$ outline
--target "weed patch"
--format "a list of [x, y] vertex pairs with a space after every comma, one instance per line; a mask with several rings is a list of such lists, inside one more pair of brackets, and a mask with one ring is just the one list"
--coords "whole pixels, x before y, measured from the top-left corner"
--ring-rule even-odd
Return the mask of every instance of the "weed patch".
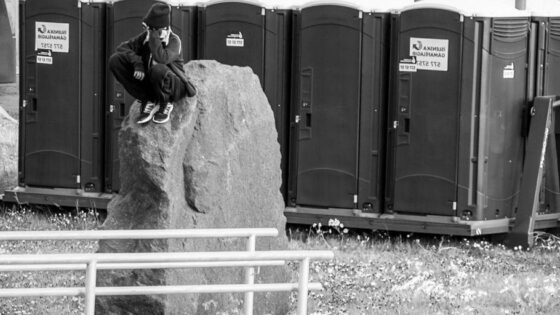
[[[311, 261], [310, 280], [322, 283], [324, 291], [310, 292], [308, 304], [310, 314], [494, 314], [557, 314], [560, 298], [560, 238], [552, 234], [540, 233], [536, 235], [536, 246], [529, 250], [512, 250], [482, 238], [458, 238], [372, 231], [346, 230], [343, 223], [333, 219], [330, 225], [288, 229], [290, 249], [331, 249], [336, 253], [333, 261]], [[95, 230], [100, 224], [99, 214], [92, 210], [64, 212], [57, 209], [5, 208], [0, 214], [0, 231], [27, 230]], [[82, 297], [38, 298], [20, 298], [0, 299], [0, 314], [82, 314], [84, 305]], [[84, 286], [85, 272], [50, 272], [20, 272], [0, 273], [1, 287], [8, 288], [72, 286]], [[40, 253], [95, 252], [98, 243], [89, 241], [57, 241], [23, 242], [0, 242], [0, 253]], [[297, 281], [298, 265], [291, 262], [293, 281]], [[291, 314], [295, 314], [296, 298], [296, 292], [291, 297]]]
[[312, 262], [311, 278], [322, 283], [325, 290], [311, 293], [309, 302], [311, 314], [557, 314], [560, 276], [556, 273], [560, 263], [559, 238], [553, 235], [537, 234], [537, 245], [530, 250], [511, 250], [500, 244], [492, 243], [482, 238], [467, 239], [437, 236], [416, 235], [409, 233], [395, 233], [364, 231], [351, 231], [345, 234], [325, 233], [315, 226], [308, 230], [288, 232], [292, 236], [291, 249], [321, 249], [330, 248], [335, 250], [335, 260]]
[[[98, 214], [95, 210], [85, 211], [62, 211], [58, 209], [45, 208], [41, 211], [25, 207], [4, 208], [0, 214], [0, 231], [68, 230], [87, 230], [96, 229], [100, 223]], [[82, 297], [23, 297], [21, 298], [0, 298], [0, 314], [84, 314], [84, 301]], [[0, 287], [5, 288], [59, 287], [85, 286], [85, 271], [44, 271], [42, 272], [0, 272]], [[98, 243], [94, 241], [69, 241], [0, 241], [0, 254], [26, 254], [79, 252], [95, 252]]]

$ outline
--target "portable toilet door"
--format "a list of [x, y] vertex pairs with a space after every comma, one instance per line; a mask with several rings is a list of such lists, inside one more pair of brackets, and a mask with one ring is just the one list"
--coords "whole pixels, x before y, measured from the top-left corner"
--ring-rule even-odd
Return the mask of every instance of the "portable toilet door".
[[20, 147], [20, 168], [19, 185], [55, 188], [76, 188], [88, 191], [100, 191], [102, 187], [102, 141], [103, 137], [102, 118], [102, 104], [104, 92], [105, 12], [105, 4], [91, 1], [86, 3], [69, 0], [27, 0], [20, 3], [21, 42], [20, 59], [21, 84]]
[[[121, 84], [115, 80], [112, 74], [107, 69], [107, 94], [106, 123], [107, 136], [105, 160], [105, 191], [110, 192], [118, 191], [120, 186], [119, 171], [119, 150], [118, 135], [122, 123], [135, 99], [126, 92]], [[109, 11], [108, 24], [108, 47], [107, 59], [111, 56], [120, 44], [143, 32], [142, 19], [154, 3], [162, 1], [150, 0], [122, 0], [114, 2]], [[195, 37], [196, 31], [196, 7], [185, 2], [167, 1], [171, 8], [171, 30], [181, 38], [182, 44], [182, 58], [186, 62], [196, 57]]]
[[[533, 100], [534, 96], [555, 95], [560, 96], [560, 4], [556, 1], [538, 0], [540, 1], [527, 1], [527, 9], [532, 12], [531, 28], [533, 48], [535, 53], [533, 59], [530, 63], [530, 69], [534, 74], [534, 83], [529, 89], [529, 100]], [[555, 166], [545, 162], [544, 184], [541, 189], [540, 208], [540, 212], [560, 212], [560, 192], [558, 180], [558, 171], [560, 168], [560, 161]], [[560, 111], [556, 108], [554, 111], [556, 119], [554, 123], [556, 141], [555, 145], [558, 157], [560, 154], [558, 151], [560, 144]], [[549, 143], [547, 150], [551, 148]]]
[[413, 0], [394, 0], [390, 2], [380, 0], [376, 1], [366, 0], [363, 14], [362, 57], [362, 72], [361, 83], [362, 87], [359, 120], [358, 189], [357, 207], [364, 212], [371, 212], [378, 213], [383, 212], [386, 174], [385, 164], [387, 151], [387, 115], [388, 93], [390, 85], [389, 74], [391, 58], [390, 53], [391, 42], [390, 38], [391, 20], [392, 16], [391, 11], [413, 3]]
[[[374, 58], [374, 23], [372, 15], [363, 13], [361, 9], [344, 3], [330, 4], [316, 4], [304, 7], [294, 14], [294, 66], [293, 79], [295, 83], [293, 91], [294, 99], [292, 106], [294, 125], [292, 142], [290, 168], [289, 205], [307, 207], [352, 209], [357, 207], [360, 176], [359, 158], [361, 110], [379, 110], [380, 104], [374, 102], [375, 81], [372, 74]], [[369, 139], [376, 147], [378, 139], [373, 137]]]
[[394, 82], [391, 104], [389, 174], [387, 209], [399, 213], [429, 215], [456, 216], [476, 220], [513, 217], [519, 188], [523, 155], [522, 119], [526, 104], [528, 45], [528, 17], [523, 12], [506, 8], [495, 8], [486, 3], [475, 8], [457, 7], [423, 1], [403, 9], [396, 17], [394, 28], [397, 62], [393, 71]]
[[558, 15], [549, 17], [546, 23], [547, 28], [546, 39], [545, 43], [546, 47], [544, 67], [544, 75], [542, 95], [556, 95], [560, 96], [560, 13], [556, 13]]
[[193, 2], [177, 0], [167, 1], [171, 6], [171, 18], [172, 30], [181, 38], [182, 46], [182, 57], [185, 63], [198, 58], [197, 51], [197, 22], [198, 8]]
[[274, 114], [276, 127], [282, 155], [281, 166], [283, 174], [283, 182], [282, 193], [285, 194], [285, 185], [287, 178], [288, 134], [289, 77], [290, 63], [291, 14], [289, 9], [278, 9], [266, 8], [260, 2], [242, 1], [213, 1], [205, 4], [199, 11], [199, 34], [198, 38], [199, 58], [215, 60], [224, 64], [250, 67], [258, 77]]

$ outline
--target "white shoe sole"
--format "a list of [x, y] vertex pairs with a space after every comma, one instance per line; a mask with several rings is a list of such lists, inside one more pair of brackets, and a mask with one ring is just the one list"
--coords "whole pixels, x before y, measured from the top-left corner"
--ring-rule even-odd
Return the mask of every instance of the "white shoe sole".
[[169, 121], [171, 114], [173, 110], [173, 108], [172, 108], [169, 113], [166, 119], [164, 120], [159, 121], [155, 119], [155, 117], [152, 119], [154, 123], [162, 124], [168, 121]]
[[159, 109], [159, 105], [156, 105], [152, 111], [150, 112], [149, 116], [148, 116], [143, 119], [137, 121], [138, 124], [143, 124], [149, 122], [153, 118], [155, 114]]

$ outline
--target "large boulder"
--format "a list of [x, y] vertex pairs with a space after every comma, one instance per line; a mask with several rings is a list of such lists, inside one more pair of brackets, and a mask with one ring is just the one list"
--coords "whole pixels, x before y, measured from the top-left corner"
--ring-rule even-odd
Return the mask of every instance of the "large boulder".
[[[280, 250], [288, 248], [284, 229], [283, 200], [279, 189], [281, 184], [280, 151], [272, 111], [262, 90], [257, 76], [248, 68], [226, 66], [213, 61], [192, 61], [185, 66], [186, 72], [198, 90], [197, 96], [177, 102], [169, 123], [140, 125], [135, 123], [139, 110], [139, 104], [133, 105], [119, 135], [121, 172], [121, 190], [108, 206], [108, 217], [103, 225], [103, 229], [166, 229], [275, 227], [281, 232], [277, 238], [257, 238], [257, 250]], [[242, 314], [243, 294], [227, 294], [199, 294], [158, 296], [106, 297], [97, 299], [96, 312], [102, 314]], [[141, 270], [101, 272], [98, 278], [99, 285], [149, 285], [243, 283], [243, 268], [206, 268], [198, 269]], [[152, 252], [246, 250], [246, 239], [188, 239], [173, 240], [101, 241], [98, 252]], [[288, 293], [256, 293], [254, 300], [254, 314], [285, 314], [288, 309]], [[261, 267], [256, 278], [257, 283], [287, 282], [290, 278], [287, 267]]]

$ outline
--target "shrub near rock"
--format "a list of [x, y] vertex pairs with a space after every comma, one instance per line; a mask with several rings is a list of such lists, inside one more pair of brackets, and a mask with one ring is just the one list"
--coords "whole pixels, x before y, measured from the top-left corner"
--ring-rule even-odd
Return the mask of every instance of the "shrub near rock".
[[[284, 230], [285, 220], [283, 213], [284, 203], [279, 189], [281, 184], [280, 151], [272, 111], [262, 90], [257, 76], [252, 73], [251, 69], [222, 65], [214, 61], [193, 61], [186, 65], [186, 71], [199, 92], [194, 98], [184, 99], [176, 104], [170, 122], [163, 125], [155, 124], [139, 125], [135, 123], [139, 110], [139, 104], [133, 105], [119, 135], [121, 172], [121, 188], [119, 193], [110, 203], [104, 229], [152, 229], [275, 227], [281, 232], [278, 238], [257, 238], [257, 250], [280, 250], [288, 248]], [[97, 314], [214, 314], [218, 313], [241, 314], [243, 307], [243, 294], [227, 294], [202, 294], [98, 298], [96, 310]], [[99, 285], [111, 285], [236, 284], [244, 283], [243, 268], [206, 268], [202, 269], [116, 271], [99, 273]], [[163, 240], [101, 241], [99, 252], [148, 252], [245, 250], [246, 239], [194, 239], [190, 240]], [[255, 293], [254, 314], [285, 314], [288, 309], [288, 293]], [[285, 267], [262, 267], [256, 277], [256, 283], [287, 282], [290, 275]]]

